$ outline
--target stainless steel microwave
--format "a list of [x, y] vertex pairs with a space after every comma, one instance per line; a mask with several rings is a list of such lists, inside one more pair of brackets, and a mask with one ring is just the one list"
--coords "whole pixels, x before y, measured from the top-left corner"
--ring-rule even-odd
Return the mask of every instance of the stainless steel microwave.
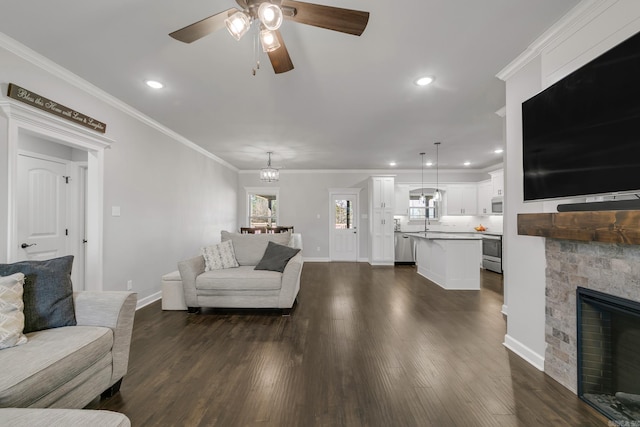
[[502, 197], [498, 197], [496, 198], [492, 198], [491, 203], [491, 213], [494, 214], [502, 214], [503, 212], [503, 199]]

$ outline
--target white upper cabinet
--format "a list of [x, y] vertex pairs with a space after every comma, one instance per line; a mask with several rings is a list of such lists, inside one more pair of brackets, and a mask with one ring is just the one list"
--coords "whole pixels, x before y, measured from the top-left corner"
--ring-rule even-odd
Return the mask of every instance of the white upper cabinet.
[[410, 202], [410, 186], [408, 185], [401, 184], [395, 186], [395, 197], [394, 214], [404, 216], [408, 215], [409, 206]]
[[446, 197], [447, 205], [446, 209], [447, 215], [477, 215], [477, 184], [461, 184], [459, 185], [448, 185], [446, 192]]
[[372, 177], [372, 208], [393, 208], [395, 198], [394, 177]]
[[477, 213], [480, 215], [488, 215], [492, 213], [491, 204], [491, 200], [493, 196], [493, 188], [491, 180], [487, 180], [478, 183], [477, 187], [478, 201], [478, 206]]
[[504, 197], [504, 173], [503, 169], [492, 172], [490, 172], [492, 188], [492, 197]]

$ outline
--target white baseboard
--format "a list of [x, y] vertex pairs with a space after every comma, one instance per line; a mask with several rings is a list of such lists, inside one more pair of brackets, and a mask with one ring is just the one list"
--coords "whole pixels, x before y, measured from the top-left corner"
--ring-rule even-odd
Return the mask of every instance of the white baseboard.
[[501, 313], [506, 316], [508, 316], [508, 309], [507, 305], [502, 305]]
[[162, 297], [162, 292], [160, 291], [141, 299], [137, 301], [136, 311], [152, 303], [161, 299]]
[[321, 257], [303, 257], [303, 261], [308, 262], [330, 262], [330, 260], [329, 258]]
[[512, 351], [539, 370], [544, 372], [544, 358], [529, 348], [518, 341], [514, 339], [507, 334], [504, 341], [503, 345], [507, 348]]

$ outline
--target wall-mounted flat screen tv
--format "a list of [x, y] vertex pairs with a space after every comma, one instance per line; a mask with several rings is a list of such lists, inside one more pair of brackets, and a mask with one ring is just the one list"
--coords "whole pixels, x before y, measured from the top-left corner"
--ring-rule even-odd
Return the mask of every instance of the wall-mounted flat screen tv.
[[640, 32], [590, 62], [522, 104], [523, 138], [524, 200], [534, 200], [640, 191]]

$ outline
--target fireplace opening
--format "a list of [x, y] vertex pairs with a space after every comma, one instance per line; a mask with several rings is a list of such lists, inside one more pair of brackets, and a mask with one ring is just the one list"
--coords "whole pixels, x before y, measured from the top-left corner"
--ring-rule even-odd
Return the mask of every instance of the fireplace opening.
[[613, 421], [620, 421], [623, 426], [630, 421], [640, 421], [640, 303], [584, 288], [578, 287], [577, 292], [577, 338], [578, 396]]

